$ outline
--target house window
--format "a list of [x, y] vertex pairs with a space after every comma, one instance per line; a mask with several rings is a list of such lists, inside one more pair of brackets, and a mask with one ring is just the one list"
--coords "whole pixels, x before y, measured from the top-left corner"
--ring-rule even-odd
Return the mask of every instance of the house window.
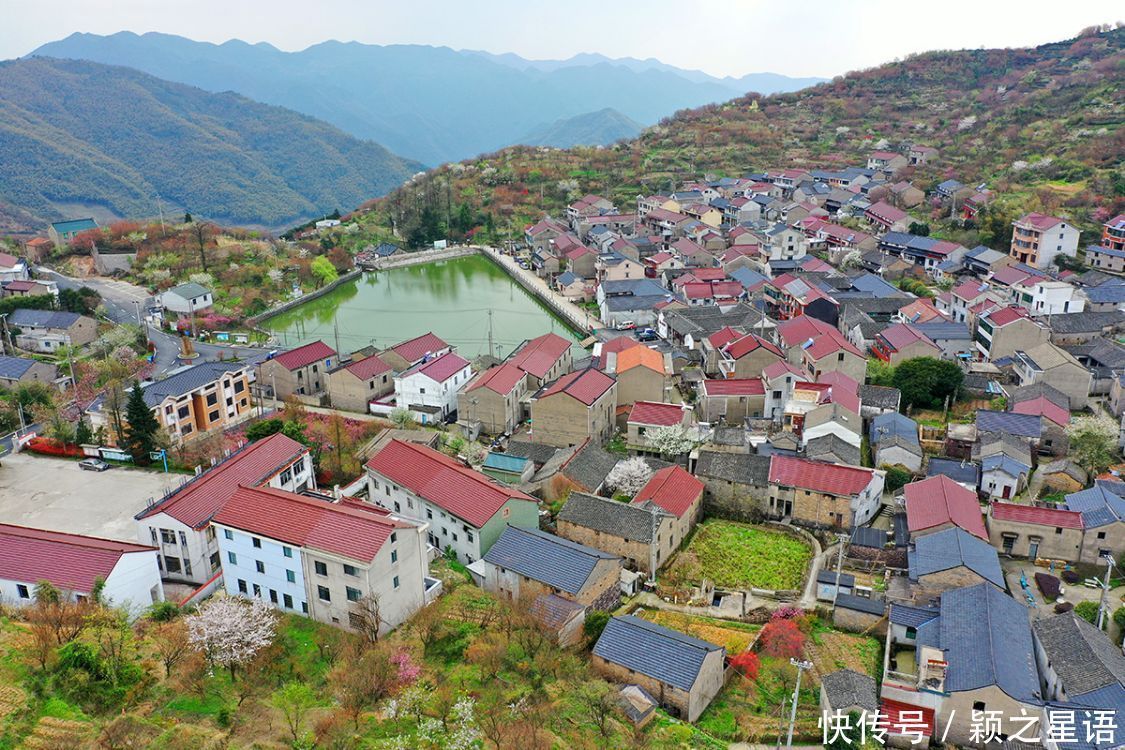
[[219, 418], [219, 411], [216, 410], [209, 413], [208, 416], [208, 420], [211, 422], [217, 421]]
[[972, 711], [977, 712], [985, 712], [985, 703], [982, 701], [977, 701], [973, 703]]
[[348, 601], [353, 602], [358, 602], [361, 597], [361, 593], [358, 589], [351, 587], [346, 587], [346, 596]]
[[323, 601], [331, 601], [330, 592], [328, 588], [324, 586], [317, 586], [318, 594], [318, 598]]
[[253, 596], [257, 598], [261, 598], [261, 588], [259, 584], [255, 583], [252, 586]]
[[24, 599], [29, 599], [30, 595], [29, 590], [27, 586], [23, 584], [17, 584], [16, 588], [19, 598]]
[[291, 470], [287, 469], [281, 473], [280, 477], [280, 481], [282, 485], [289, 483], [292, 478], [292, 474]]
[[217, 393], [210, 393], [207, 397], [206, 402], [208, 406], [216, 405], [217, 401]]
[[282, 598], [283, 604], [286, 609], [293, 609], [293, 603], [292, 598], [290, 594], [283, 594]]
[[905, 637], [912, 640], [917, 638], [917, 631], [915, 627], [911, 626], [906, 627]]
[[317, 575], [326, 576], [328, 575], [326, 563], [319, 561], [314, 561], [314, 568]]
[[432, 509], [428, 508], [426, 510], [426, 516], [428, 520], [433, 518], [433, 514]]
[[397, 542], [397, 534], [396, 532], [392, 532], [390, 536], [390, 540], [392, 544], [393, 543]]
[[344, 564], [343, 569], [344, 573], [349, 576], [357, 576], [357, 571], [355, 567], [349, 564]]
[[289, 583], [295, 583], [295, 572], [287, 569], [286, 572], [286, 578]]
[[308, 606], [307, 602], [302, 602], [301, 605], [302, 613], [307, 615], [308, 613]]
[[278, 595], [276, 591], [270, 588], [269, 593], [270, 600], [272, 604], [278, 604]]
[[470, 544], [474, 542], [474, 537], [472, 532], [466, 532], [467, 540]]
[[187, 546], [187, 541], [185, 533], [182, 531], [178, 532], [179, 541], [182, 546]]
[[283, 546], [283, 556], [287, 558], [292, 558], [293, 554], [292, 553], [292, 548], [287, 546]]
[[239, 393], [243, 391], [245, 386], [243, 381], [239, 380], [234, 385], [234, 389], [233, 389], [235, 393]]
[[229, 540], [233, 540], [234, 536], [233, 531], [229, 529], [224, 529], [224, 535], [225, 539]]
[[261, 574], [265, 574], [265, 564], [261, 561], [255, 561], [255, 565], [257, 572]]
[[1097, 533], [1097, 538], [1098, 540], [1102, 540], [1106, 538], [1106, 532], [1102, 531]]
[[232, 551], [228, 551], [228, 559], [229, 563], [233, 565], [237, 565], [237, 558], [236, 553]]
[[252, 546], [255, 548], [261, 548], [261, 542], [260, 538], [252, 538]]
[[1061, 535], [1063, 531], [1064, 530], [1060, 527], [1056, 527], [1055, 532], [1056, 535]]
[[400, 583], [399, 578], [398, 576], [394, 576], [393, 579], [393, 588], [395, 589], [399, 588]]
[[160, 533], [161, 537], [161, 541], [165, 544], [176, 544], [176, 536], [174, 532], [170, 530], [165, 529], [161, 529]]
[[396, 563], [398, 558], [397, 554], [397, 550], [392, 550], [391, 553], [391, 562], [392, 564]]
[[237, 583], [238, 591], [243, 594], [247, 594], [248, 592], [247, 582], [242, 579], [238, 579]]

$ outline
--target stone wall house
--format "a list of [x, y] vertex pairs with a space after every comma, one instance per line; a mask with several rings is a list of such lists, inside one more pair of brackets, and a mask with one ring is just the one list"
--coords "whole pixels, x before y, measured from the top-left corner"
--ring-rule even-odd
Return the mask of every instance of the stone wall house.
[[747, 418], [761, 418], [765, 416], [765, 387], [761, 378], [746, 378], [744, 379], [703, 379], [699, 385], [699, 406], [703, 419], [711, 424], [722, 423], [742, 425]]
[[1026, 558], [1033, 561], [1040, 558], [1070, 562], [1080, 562], [1083, 557], [1085, 530], [1082, 514], [1078, 511], [1034, 506], [997, 501], [989, 505], [989, 536], [991, 544], [1006, 555]]
[[588, 439], [603, 443], [611, 437], [615, 421], [616, 397], [616, 381], [610, 376], [595, 369], [585, 369], [564, 375], [535, 394], [531, 400], [532, 437], [534, 441], [562, 447], [577, 445]]
[[377, 353], [357, 361], [348, 362], [328, 372], [328, 391], [331, 403], [334, 408], [357, 412], [368, 413], [370, 402], [391, 393], [394, 388], [394, 371]]
[[616, 352], [606, 353], [604, 360], [604, 371], [617, 379], [617, 405], [623, 406], [642, 401], [662, 402], [668, 397], [670, 389], [670, 379], [672, 368], [670, 355], [639, 344]]
[[884, 483], [884, 472], [866, 468], [841, 466], [782, 455], [773, 455], [771, 459], [769, 474], [769, 514], [775, 518], [791, 517], [794, 522], [819, 527], [850, 529], [867, 523], [878, 511]]
[[509, 362], [477, 374], [457, 396], [458, 410], [458, 422], [471, 428], [479, 424], [480, 430], [487, 435], [511, 434], [521, 420], [522, 401], [526, 392], [527, 374], [522, 370]]
[[12, 388], [22, 383], [37, 382], [48, 384], [53, 384], [57, 376], [57, 369], [55, 365], [29, 358], [9, 356], [0, 354], [0, 385]]
[[49, 310], [33, 310], [20, 308], [12, 311], [7, 320], [8, 326], [19, 328], [23, 333], [44, 334], [53, 334], [63, 337], [69, 346], [82, 346], [91, 342], [97, 338], [97, 322], [91, 317], [72, 312]]
[[989, 543], [959, 528], [950, 528], [913, 539], [907, 553], [909, 585], [905, 597], [897, 591], [901, 578], [893, 579], [890, 591], [899, 600], [908, 600], [924, 605], [936, 600], [944, 591], [986, 582], [1003, 591], [1006, 587], [997, 552]]
[[328, 374], [338, 362], [338, 355], [331, 347], [318, 340], [275, 355], [259, 363], [256, 381], [261, 392], [269, 398], [283, 400], [291, 396], [318, 395], [324, 393], [328, 383]]
[[557, 533], [563, 538], [608, 552], [622, 558], [627, 568], [650, 574], [653, 560], [659, 570], [675, 551], [678, 543], [673, 542], [676, 517], [654, 505], [633, 505], [580, 492], [572, 492], [557, 517]]
[[696, 476], [705, 484], [704, 507], [707, 515], [744, 521], [759, 521], [767, 514], [769, 505], [769, 477], [770, 457], [756, 454], [737, 454], [701, 449], [695, 468]]

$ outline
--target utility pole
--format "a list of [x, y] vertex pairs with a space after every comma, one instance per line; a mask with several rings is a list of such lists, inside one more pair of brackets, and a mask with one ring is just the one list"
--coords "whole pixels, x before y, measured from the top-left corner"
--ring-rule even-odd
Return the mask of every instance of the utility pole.
[[138, 325], [143, 326], [140, 309], [140, 300], [132, 300], [135, 307], [136, 317]]
[[0, 325], [2, 325], [2, 336], [0, 336], [0, 349], [5, 354], [13, 353], [9, 348], [10, 345], [7, 322], [8, 313], [0, 314]]
[[336, 314], [334, 314], [333, 319], [334, 336], [336, 352], [337, 352], [337, 357], [342, 357], [340, 347], [338, 325]]
[[493, 312], [490, 307], [488, 310], [488, 321], [489, 325], [488, 330], [488, 352], [490, 357], [496, 356], [496, 350], [494, 349], [492, 319], [493, 317]]
[[159, 217], [162, 229], [162, 235], [166, 236], [166, 228], [162, 208], [162, 204], [159, 195], [157, 194], [156, 198], [158, 206]]
[[273, 409], [276, 414], [278, 404], [276, 389], [275, 378], [275, 374], [271, 369], [271, 392], [273, 403]]
[[813, 664], [809, 661], [804, 661], [791, 658], [790, 663], [797, 668], [798, 672], [792, 702], [790, 718], [787, 736], [786, 747], [791, 748], [795, 724], [795, 720], [799, 698], [799, 691], [801, 683], [801, 677], [803, 672], [812, 668]]
[[651, 522], [650, 557], [650, 573], [649, 582], [655, 584], [659, 552], [658, 532], [658, 518], [659, 506], [650, 500]]
[[833, 590], [832, 611], [835, 611], [838, 594], [841, 585], [840, 580], [842, 569], [842, 564], [845, 554], [848, 537], [845, 533], [838, 533], [837, 535], [840, 545], [840, 549], [837, 561], [835, 585]]
[[1097, 622], [1097, 627], [1100, 631], [1103, 626], [1104, 618], [1107, 607], [1107, 597], [1110, 586], [1109, 585], [1111, 573], [1115, 563], [1113, 556], [1107, 553], [1103, 558], [1106, 563], [1107, 567], [1100, 597]]

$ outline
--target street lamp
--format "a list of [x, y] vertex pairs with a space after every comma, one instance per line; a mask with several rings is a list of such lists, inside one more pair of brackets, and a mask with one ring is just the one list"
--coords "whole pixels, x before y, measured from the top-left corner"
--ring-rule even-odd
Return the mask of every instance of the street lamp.
[[792, 702], [790, 720], [788, 730], [786, 746], [788, 748], [792, 747], [792, 741], [794, 730], [802, 673], [814, 667], [811, 661], [790, 658], [790, 663], [797, 668], [798, 672]]

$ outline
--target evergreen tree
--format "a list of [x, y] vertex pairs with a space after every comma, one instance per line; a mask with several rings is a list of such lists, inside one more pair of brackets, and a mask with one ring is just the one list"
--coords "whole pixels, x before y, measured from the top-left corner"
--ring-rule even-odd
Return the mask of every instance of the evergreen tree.
[[89, 424], [83, 416], [77, 424], [75, 435], [75, 442], [80, 445], [92, 444], [94, 436]]
[[149, 406], [145, 403], [142, 389], [135, 379], [126, 406], [126, 420], [128, 424], [124, 443], [137, 465], [147, 465], [151, 462], [150, 453], [157, 448], [157, 436], [160, 428]]

